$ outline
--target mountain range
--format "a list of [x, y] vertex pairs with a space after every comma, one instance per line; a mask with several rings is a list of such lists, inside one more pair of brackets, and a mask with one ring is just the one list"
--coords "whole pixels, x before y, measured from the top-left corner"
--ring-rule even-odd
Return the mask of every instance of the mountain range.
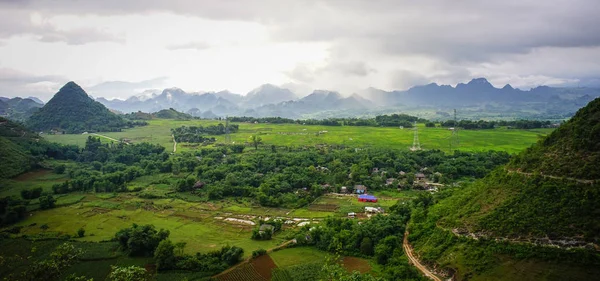
[[[290, 118], [323, 118], [331, 116], [354, 117], [384, 113], [394, 110], [416, 110], [445, 111], [453, 109], [467, 109], [473, 111], [483, 111], [517, 115], [535, 112], [539, 115], [554, 116], [571, 115], [578, 109], [600, 95], [600, 88], [560, 88], [541, 86], [528, 90], [520, 90], [508, 84], [501, 88], [496, 88], [484, 78], [476, 78], [465, 84], [461, 83], [455, 86], [432, 84], [416, 86], [404, 91], [386, 91], [374, 88], [369, 88], [349, 96], [344, 96], [337, 92], [325, 90], [314, 90], [310, 95], [300, 98], [288, 89], [269, 84], [263, 85], [242, 96], [228, 91], [212, 92], [186, 92], [178, 88], [170, 88], [162, 90], [151, 90], [131, 97], [125, 100], [100, 98], [95, 99], [109, 108], [126, 113], [135, 111], [154, 112], [164, 109], [173, 108], [196, 117], [248, 116], [257, 117], [276, 116]], [[442, 119], [445, 115], [432, 117]]]
[[33, 97], [25, 98], [16, 97], [14, 98], [8, 98], [0, 97], [0, 116], [6, 117], [15, 120], [23, 121], [30, 117], [32, 114], [44, 105], [43, 102], [38, 99]]

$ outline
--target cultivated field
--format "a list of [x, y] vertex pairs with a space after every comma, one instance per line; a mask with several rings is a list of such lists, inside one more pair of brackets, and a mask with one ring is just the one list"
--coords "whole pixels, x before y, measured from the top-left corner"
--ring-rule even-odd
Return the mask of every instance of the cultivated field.
[[[256, 134], [261, 135], [264, 145], [289, 146], [297, 146], [325, 144], [345, 145], [351, 147], [381, 147], [403, 149], [407, 149], [413, 144], [413, 129], [345, 126], [320, 126], [293, 124], [263, 124], [237, 123], [240, 128], [238, 132], [230, 135], [231, 141], [238, 144], [247, 142], [249, 136]], [[511, 153], [519, 152], [537, 141], [538, 137], [549, 133], [552, 129], [517, 130], [513, 129], [499, 128], [491, 130], [460, 130], [459, 135], [459, 146], [451, 148], [467, 151], [499, 150]], [[221, 121], [203, 120], [171, 120], [157, 119], [150, 120], [148, 126], [138, 127], [120, 132], [109, 132], [100, 134], [117, 139], [126, 138], [134, 142], [149, 142], [161, 144], [170, 152], [173, 148], [173, 142], [170, 129], [182, 126], [193, 126], [217, 124]], [[419, 140], [423, 149], [437, 149], [449, 151], [451, 131], [444, 128], [426, 128], [420, 124], [419, 131]], [[88, 135], [44, 135], [47, 140], [66, 144], [84, 145]], [[198, 149], [196, 145], [180, 143], [176, 152]], [[216, 136], [217, 142], [223, 143], [226, 139], [224, 135]], [[101, 141], [111, 141], [106, 138]]]

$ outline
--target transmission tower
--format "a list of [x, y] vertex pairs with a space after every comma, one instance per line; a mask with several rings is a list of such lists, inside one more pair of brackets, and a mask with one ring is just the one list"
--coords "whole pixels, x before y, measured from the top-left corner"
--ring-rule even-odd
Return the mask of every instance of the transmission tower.
[[450, 152], [452, 152], [453, 145], [455, 148], [456, 149], [459, 145], [460, 144], [458, 132], [459, 128], [458, 129], [457, 112], [455, 108], [454, 111], [454, 125], [450, 139]]
[[230, 143], [230, 134], [229, 121], [227, 116], [225, 117], [226, 121], [225, 129], [226, 137], [226, 142], [229, 143]]
[[416, 121], [414, 123], [414, 135], [413, 144], [410, 150], [413, 151], [421, 150], [420, 143], [418, 137], [418, 129]]

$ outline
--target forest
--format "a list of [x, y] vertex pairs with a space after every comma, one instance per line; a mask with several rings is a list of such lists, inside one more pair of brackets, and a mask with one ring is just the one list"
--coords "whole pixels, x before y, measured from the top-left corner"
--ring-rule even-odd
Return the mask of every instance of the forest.
[[177, 128], [171, 129], [172, 134], [177, 142], [200, 143], [210, 143], [215, 141], [214, 137], [208, 137], [208, 135], [222, 135], [228, 133], [236, 133], [239, 129], [239, 125], [235, 124], [228, 125], [228, 128], [220, 122], [218, 125], [198, 126], [182, 126]]
[[249, 117], [232, 117], [228, 119], [233, 122], [263, 123], [284, 124], [296, 124], [311, 125], [334, 126], [362, 126], [385, 127], [395, 127], [402, 126], [407, 128], [411, 128], [414, 122], [418, 122], [423, 123], [429, 121], [427, 120], [405, 114], [393, 114], [391, 115], [380, 115], [373, 118], [338, 118], [316, 119], [295, 120], [286, 118], [276, 117], [267, 117], [263, 118]]

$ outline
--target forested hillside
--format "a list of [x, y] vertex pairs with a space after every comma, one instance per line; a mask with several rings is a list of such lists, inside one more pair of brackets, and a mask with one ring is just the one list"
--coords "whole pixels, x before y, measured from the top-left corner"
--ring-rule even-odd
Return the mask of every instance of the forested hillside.
[[510, 167], [514, 169], [519, 169], [525, 172], [535, 172], [562, 177], [569, 177], [585, 179], [600, 179], [600, 135], [600, 97], [591, 102], [585, 107], [579, 110], [574, 117], [541, 141], [514, 159], [511, 163]]
[[100, 131], [119, 131], [120, 129], [128, 126], [127, 122], [117, 115], [109, 111], [104, 105], [91, 99], [87, 94], [80, 86], [73, 82], [69, 82], [61, 88], [47, 104], [31, 116], [27, 122], [27, 126], [37, 131], [45, 131], [54, 130], [63, 131], [67, 133], [76, 133]]
[[34, 167], [46, 157], [50, 157], [60, 159], [74, 159], [75, 152], [79, 149], [75, 146], [67, 146], [48, 142], [44, 140], [38, 135], [19, 124], [1, 117], [0, 118], [0, 179], [13, 177], [29, 170]]
[[[485, 178], [449, 194], [439, 195], [437, 204], [420, 206], [413, 213], [410, 240], [426, 261], [440, 265], [451, 272], [457, 271], [458, 279], [502, 280], [513, 274], [519, 275], [521, 280], [587, 280], [599, 271], [590, 268], [600, 268], [600, 255], [598, 251], [600, 243], [600, 189], [598, 185], [598, 153], [600, 149], [600, 98], [577, 112], [574, 118], [527, 150], [516, 156], [510, 164], [493, 172]], [[518, 263], [547, 270], [547, 276], [535, 276], [536, 272], [519, 272]], [[501, 277], [496, 275], [500, 272], [504, 272]]]

